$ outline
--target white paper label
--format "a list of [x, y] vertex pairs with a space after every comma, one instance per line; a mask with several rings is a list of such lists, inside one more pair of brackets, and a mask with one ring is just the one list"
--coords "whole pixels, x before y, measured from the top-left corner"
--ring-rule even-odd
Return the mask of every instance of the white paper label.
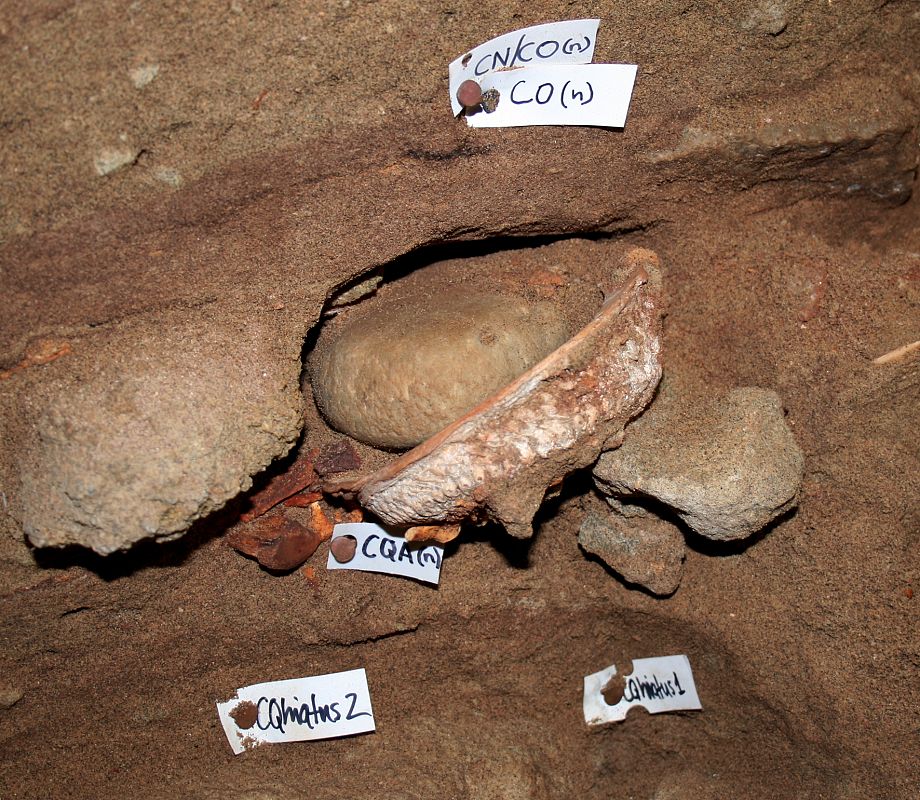
[[537, 25], [504, 34], [478, 46], [454, 60], [449, 67], [449, 87], [452, 109], [455, 116], [463, 110], [456, 97], [460, 84], [470, 78], [481, 84], [485, 75], [501, 70], [543, 64], [589, 64], [593, 57], [599, 19], [580, 19]]
[[612, 666], [584, 678], [584, 693], [583, 708], [585, 720], [588, 725], [598, 725], [625, 720], [628, 710], [635, 706], [642, 706], [652, 714], [682, 710], [698, 710], [702, 708], [697, 693], [689, 661], [685, 655], [670, 656], [632, 660], [633, 670], [626, 682], [623, 698], [613, 706], [606, 703], [602, 691], [616, 674], [616, 667]]
[[624, 127], [637, 71], [637, 65], [621, 64], [590, 64], [586, 65], [551, 65], [494, 73], [485, 77], [481, 83], [482, 91], [495, 90], [499, 96], [495, 110], [489, 113], [481, 109], [466, 116], [469, 127], [507, 127], [537, 125], [566, 125]]
[[439, 545], [414, 545], [403, 538], [390, 535], [379, 525], [372, 523], [341, 523], [334, 527], [332, 540], [348, 535], [354, 537], [358, 543], [354, 558], [346, 563], [339, 563], [330, 552], [327, 562], [327, 570], [357, 570], [403, 576], [438, 585], [444, 549]]
[[233, 752], [237, 754], [260, 744], [326, 739], [374, 731], [375, 727], [365, 669], [356, 669], [348, 671], [309, 677], [256, 684], [239, 689], [234, 699], [217, 704], [218, 714]]

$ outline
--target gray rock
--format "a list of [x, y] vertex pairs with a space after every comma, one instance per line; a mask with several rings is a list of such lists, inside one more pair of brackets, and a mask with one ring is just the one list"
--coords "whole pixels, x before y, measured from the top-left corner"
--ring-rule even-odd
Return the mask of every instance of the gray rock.
[[160, 68], [158, 64], [143, 64], [129, 71], [129, 76], [135, 88], [142, 89], [152, 82], [159, 74]]
[[104, 148], [95, 155], [93, 161], [96, 172], [100, 176], [107, 176], [135, 163], [140, 152], [138, 148], [127, 146], [120, 146], [112, 148]]
[[628, 582], [640, 585], [657, 595], [671, 595], [678, 587], [682, 577], [686, 548], [682, 532], [672, 524], [654, 517], [627, 519], [614, 513], [603, 516], [589, 512], [579, 529], [578, 542], [584, 550], [599, 557]]
[[22, 699], [24, 693], [19, 687], [5, 686], [0, 686], [0, 710], [8, 709], [12, 707]]
[[736, 389], [719, 398], [692, 396], [667, 387], [649, 410], [629, 428], [624, 445], [601, 456], [593, 472], [598, 488], [619, 502], [651, 496], [672, 508], [685, 523], [702, 535], [715, 540], [740, 539], [755, 533], [795, 506], [803, 472], [803, 457], [785, 421], [779, 396], [770, 391], [754, 388]]
[[788, 22], [785, 4], [776, 0], [762, 0], [755, 5], [751, 7], [741, 22], [741, 28], [746, 31], [773, 36], [777, 36], [786, 30]]
[[258, 320], [243, 327], [200, 311], [196, 316], [167, 312], [152, 320], [138, 320], [97, 334], [89, 348], [86, 341], [74, 343], [73, 354], [56, 361], [30, 401], [28, 412], [33, 421], [21, 450], [22, 490], [10, 508], [35, 546], [80, 544], [105, 555], [146, 538], [172, 538], [186, 531], [190, 525], [251, 486], [251, 477], [294, 444], [302, 427], [302, 396], [299, 391], [299, 341], [289, 341], [289, 359], [281, 358], [278, 331]]
[[174, 188], [178, 188], [182, 185], [183, 181], [182, 175], [177, 169], [169, 167], [159, 167], [153, 170], [153, 178], [160, 182], [165, 183]]
[[374, 299], [333, 320], [322, 334], [310, 362], [312, 387], [317, 404], [328, 421], [337, 429], [364, 443], [382, 447], [405, 448], [417, 445], [467, 412], [562, 344], [569, 336], [559, 311], [550, 303], [530, 302], [518, 297], [469, 291], [453, 286], [438, 296], [421, 294], [387, 302]]

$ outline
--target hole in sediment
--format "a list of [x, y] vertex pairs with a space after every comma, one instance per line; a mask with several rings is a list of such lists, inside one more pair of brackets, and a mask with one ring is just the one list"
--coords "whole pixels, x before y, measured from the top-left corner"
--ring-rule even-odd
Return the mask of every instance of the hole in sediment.
[[460, 417], [534, 365], [582, 328], [602, 304], [605, 292], [616, 283], [617, 254], [627, 246], [609, 235], [578, 237], [538, 237], [526, 240], [507, 239], [427, 247], [377, 267], [336, 288], [326, 303], [320, 322], [310, 331], [304, 350], [304, 392], [315, 404], [308, 422], [339, 431], [381, 452], [410, 449]]

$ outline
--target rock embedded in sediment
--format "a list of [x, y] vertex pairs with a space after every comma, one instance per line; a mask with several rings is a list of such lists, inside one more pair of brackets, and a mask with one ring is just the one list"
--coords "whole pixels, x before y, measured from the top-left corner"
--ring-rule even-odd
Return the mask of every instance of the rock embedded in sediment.
[[341, 486], [356, 493], [361, 506], [388, 524], [412, 528], [457, 523], [473, 517], [487, 517], [501, 524], [510, 535], [525, 539], [533, 534], [532, 521], [550, 487], [556, 486], [570, 473], [594, 463], [602, 451], [623, 442], [624, 426], [649, 404], [660, 378], [660, 321], [657, 256], [649, 250], [633, 249], [623, 260], [632, 270], [590, 323], [554, 352], [483, 403], [424, 442], [368, 476]]
[[578, 543], [585, 551], [598, 557], [628, 582], [644, 587], [655, 595], [664, 596], [672, 594], [678, 587], [682, 578], [686, 549], [683, 535], [677, 527], [666, 521], [652, 516], [628, 519], [612, 511], [603, 515], [592, 512], [586, 516], [578, 532]]
[[712, 397], [666, 385], [648, 412], [632, 425], [622, 446], [601, 456], [593, 472], [598, 489], [610, 496], [616, 509], [624, 502], [652, 497], [669, 507], [694, 531], [713, 540], [732, 540], [750, 536], [796, 505], [803, 474], [803, 456], [785, 420], [781, 400], [773, 391], [757, 388], [739, 388]]
[[452, 285], [439, 295], [421, 293], [387, 302], [374, 301], [332, 321], [321, 335], [310, 362], [311, 382], [317, 405], [333, 427], [368, 445], [397, 449], [413, 447], [467, 412], [561, 345], [569, 337], [561, 311], [550, 303], [529, 301], [521, 297], [480, 291]]
[[182, 312], [166, 312], [114, 326], [74, 344], [72, 353], [37, 370], [28, 370], [14, 379], [32, 382], [21, 413], [28, 422], [18, 448], [23, 489], [10, 497], [10, 509], [34, 546], [82, 545], [104, 555], [128, 547], [142, 539], [171, 539], [252, 485], [251, 477], [292, 447], [302, 428], [303, 399], [299, 389], [299, 337], [261, 319], [241, 325], [214, 310], [200, 309], [195, 316]]

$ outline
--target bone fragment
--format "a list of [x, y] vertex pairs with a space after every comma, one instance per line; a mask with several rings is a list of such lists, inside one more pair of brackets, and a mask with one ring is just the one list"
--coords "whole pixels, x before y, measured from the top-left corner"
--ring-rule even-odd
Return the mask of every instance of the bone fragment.
[[411, 542], [432, 542], [444, 544], [454, 540], [460, 533], [460, 524], [445, 524], [443, 525], [417, 526], [408, 528], [405, 532], [405, 540]]
[[914, 352], [920, 349], [920, 340], [900, 346], [872, 360], [873, 364], [882, 365], [898, 361], [904, 358]]
[[385, 522], [397, 526], [426, 526], [486, 518], [501, 522], [512, 535], [523, 538], [532, 535], [532, 520], [548, 488], [572, 471], [592, 464], [602, 451], [621, 444], [625, 424], [640, 413], [649, 402], [660, 379], [659, 348], [660, 313], [649, 270], [657, 275], [658, 259], [652, 251], [636, 249], [626, 257], [634, 268], [620, 289], [608, 299], [596, 317], [574, 337], [498, 393], [420, 445], [366, 478], [340, 488], [357, 492], [361, 505]]

